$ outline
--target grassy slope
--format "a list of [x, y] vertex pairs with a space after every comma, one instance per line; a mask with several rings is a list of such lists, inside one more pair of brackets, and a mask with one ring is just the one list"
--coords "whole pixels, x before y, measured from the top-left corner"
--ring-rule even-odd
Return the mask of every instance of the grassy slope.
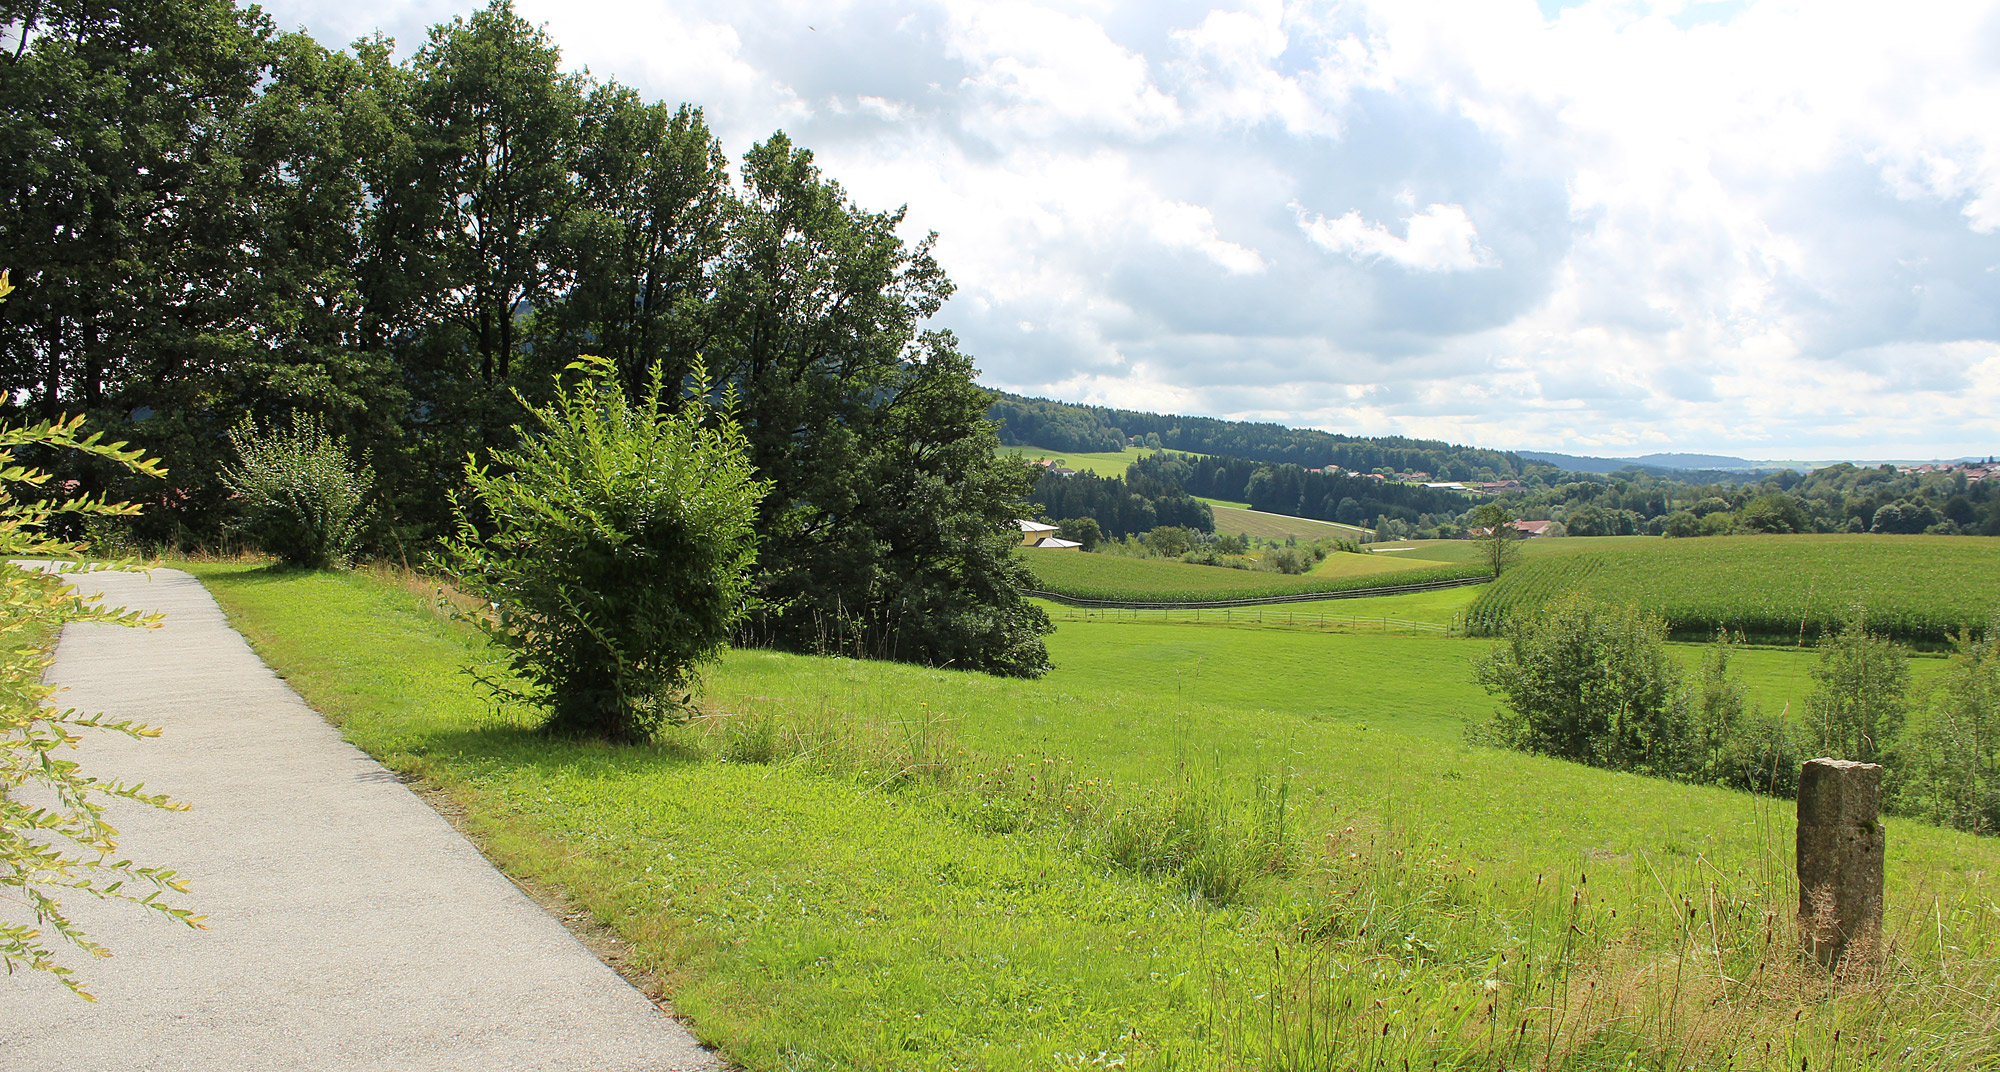
[[999, 449], [1006, 453], [1020, 454], [1030, 460], [1049, 459], [1072, 469], [1091, 472], [1103, 476], [1123, 476], [1135, 460], [1161, 451], [1128, 446], [1124, 451], [1115, 453], [1101, 452], [1066, 452], [1031, 446], [1004, 446]]
[[1589, 553], [1529, 560], [1486, 589], [1471, 613], [1495, 623], [1517, 608], [1531, 607], [1559, 592], [1579, 587], [1608, 600], [1636, 603], [1658, 609], [1679, 630], [1702, 632], [1722, 624], [1764, 635], [1796, 635], [1805, 623], [1811, 633], [1838, 621], [1852, 603], [1866, 602], [1872, 625], [1911, 639], [1940, 642], [1953, 626], [1984, 624], [2000, 605], [2000, 540], [1976, 537], [1892, 536], [1754, 536], [1654, 541]]
[[1216, 533], [1222, 535], [1245, 535], [1258, 538], [1279, 539], [1294, 537], [1311, 540], [1326, 537], [1358, 539], [1369, 534], [1369, 530], [1361, 527], [1294, 517], [1253, 510], [1242, 504], [1226, 503], [1220, 500], [1201, 499], [1211, 505]]
[[[1051, 645], [1063, 667], [1040, 683], [764, 652], [730, 652], [710, 679], [716, 708], [791, 719], [908, 720], [925, 708], [947, 715], [965, 753], [1029, 767], [1045, 752], [1070, 757], [1079, 775], [1157, 786], [1186, 758], [1240, 787], [1259, 772], [1286, 772], [1309, 855], [1325, 842], [1322, 863], [1258, 887], [1244, 909], [1202, 907], [1165, 883], [1094, 865], [1046, 833], [989, 834], [917, 793], [775, 767], [697, 760], [685, 737], [658, 748], [616, 750], [543, 741], [487, 707], [457, 669], [489, 657], [465, 632], [424, 614], [410, 595], [366, 576], [278, 575], [231, 566], [195, 567], [262, 654], [363, 748], [454, 793], [503, 865], [562, 884], [672, 979], [675, 1002], [699, 1032], [748, 1067], [1061, 1067], [1124, 1056], [1127, 1066], [1213, 1067], [1224, 1050], [1239, 1064], [1286, 1041], [1271, 959], [1317, 955], [1297, 944], [1301, 925], [1350, 933], [1342, 888], [1378, 872], [1346, 872], [1349, 846], [1387, 877], [1366, 893], [1365, 957], [1322, 978], [1329, 1010], [1364, 1010], [1318, 1038], [1329, 1047], [1414, 1041], [1438, 1054], [1435, 1023], [1480, 1001], [1480, 978], [1534, 958], [1520, 937], [1559, 936], [1566, 885], [1537, 878], [1589, 872], [1588, 942], [1626, 935], [1603, 969], [1632, 987], [1630, 1013], [1665, 986], [1657, 974], [1618, 975], [1618, 960], [1656, 947], [1674, 897], [1785, 902], [1786, 811], [1728, 792], [1685, 787], [1465, 746], [1452, 737], [1453, 714], [1485, 700], [1463, 682], [1472, 643], [1122, 625], [1066, 626]], [[2000, 845], [1892, 820], [1891, 905], [1939, 892], [1938, 935], [1990, 972]], [[1780, 1042], [1761, 1067], [1823, 1066], [1837, 1025], [1850, 1041], [1905, 1031], [1872, 1017], [1867, 1001], [1784, 1005], [1764, 1032], [1734, 1031]], [[1926, 1019], [1911, 1040], [1920, 1058], [1965, 1036], [1954, 1013]]]
[[1081, 598], [1171, 602], [1233, 599], [1411, 582], [1465, 574], [1473, 568], [1427, 562], [1402, 563], [1390, 558], [1343, 554], [1330, 556], [1323, 572], [1292, 577], [1266, 572], [1115, 555], [1029, 550], [1021, 553], [1043, 589]]
[[[1475, 540], [1434, 540], [1414, 541], [1404, 540], [1371, 545], [1371, 551], [1390, 554], [1397, 558], [1452, 563], [1474, 563], [1482, 560], [1482, 546]], [[1533, 558], [1545, 555], [1662, 545], [1665, 541], [1658, 537], [1626, 536], [1622, 537], [1561, 538], [1541, 538], [1521, 541], [1516, 545], [1524, 557]]]

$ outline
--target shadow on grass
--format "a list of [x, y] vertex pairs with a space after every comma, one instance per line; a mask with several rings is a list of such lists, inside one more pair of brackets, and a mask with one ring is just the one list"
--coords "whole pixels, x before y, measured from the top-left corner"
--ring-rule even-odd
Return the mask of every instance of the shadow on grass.
[[[204, 585], [243, 588], [291, 582], [307, 577], [321, 575], [337, 578], [348, 576], [346, 571], [318, 570], [277, 563], [273, 563], [250, 569], [211, 572], [203, 569], [197, 573]], [[162, 563], [163, 568], [182, 568], [176, 563]]]
[[652, 773], [677, 770], [713, 761], [687, 731], [670, 732], [655, 742], [644, 744], [614, 744], [587, 739], [549, 735], [538, 728], [513, 725], [450, 730], [402, 742], [403, 750], [456, 763], [488, 764], [503, 771], [552, 774], [583, 767], [624, 777], [644, 777]]

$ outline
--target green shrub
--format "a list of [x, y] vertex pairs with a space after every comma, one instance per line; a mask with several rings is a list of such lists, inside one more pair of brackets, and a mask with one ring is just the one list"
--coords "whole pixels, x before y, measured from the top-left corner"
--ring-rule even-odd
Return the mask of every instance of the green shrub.
[[1905, 768], [1895, 787], [1899, 810], [1945, 825], [1988, 835], [2000, 829], [2000, 617], [1995, 617], [1982, 642], [1962, 633], [1949, 667], [1924, 705], [1915, 710], [1897, 750]]
[[447, 544], [467, 588], [489, 600], [494, 612], [478, 624], [512, 654], [512, 666], [532, 690], [519, 696], [549, 710], [550, 732], [625, 741], [648, 739], [662, 724], [685, 721], [698, 667], [727, 641], [746, 610], [755, 555], [754, 510], [767, 487], [756, 479], [737, 423], [702, 401], [703, 387], [676, 414], [663, 413], [663, 374], [655, 368], [643, 399], [628, 401], [611, 363], [590, 357], [569, 367], [584, 373], [567, 386], [558, 378], [556, 401], [531, 411], [536, 423], [514, 451], [493, 451], [492, 466], [467, 465], [473, 502], [458, 502], [459, 533]]
[[253, 416], [247, 416], [227, 433], [239, 465], [222, 470], [221, 479], [238, 497], [250, 516], [250, 531], [264, 551], [291, 565], [317, 569], [345, 566], [367, 525], [362, 507], [374, 484], [372, 469], [352, 463], [344, 437], [332, 435], [319, 416], [295, 414], [290, 428], [262, 427]]
[[1903, 726], [1910, 676], [1906, 650], [1870, 630], [1865, 609], [1856, 603], [1835, 635], [1820, 641], [1818, 662], [1811, 672], [1817, 686], [1804, 702], [1806, 720], [1823, 755], [1865, 762], [1877, 762]]
[[1504, 699], [1508, 707], [1478, 731], [1506, 746], [1598, 766], [1783, 795], [1795, 793], [1800, 751], [1790, 730], [1779, 720], [1747, 706], [1748, 689], [1730, 663], [1741, 637], [1720, 631], [1691, 680], [1665, 648], [1667, 629], [1664, 619], [1631, 606], [1604, 604], [1577, 592], [1556, 598], [1509, 624], [1506, 640], [1474, 666], [1477, 681]]
[[[84, 546], [47, 537], [48, 522], [59, 515], [92, 519], [135, 515], [138, 507], [87, 496], [54, 503], [33, 495], [51, 479], [47, 471], [18, 464], [15, 453], [22, 448], [74, 449], [142, 474], [164, 476], [158, 462], [121, 443], [102, 444], [97, 435], [79, 438], [83, 417], [0, 431], [0, 556], [48, 558], [67, 563], [61, 567], [28, 568], [0, 565], [0, 900], [24, 906], [33, 923], [0, 921], [0, 968], [47, 971], [82, 997], [91, 998], [69, 968], [57, 961], [54, 940], [64, 941], [95, 957], [110, 953], [86, 936], [64, 911], [59, 898], [71, 894], [127, 901], [194, 927], [202, 919], [161, 899], [164, 894], [186, 891], [174, 870], [141, 866], [116, 857], [118, 832], [104, 819], [104, 801], [117, 798], [169, 809], [185, 807], [131, 785], [87, 776], [67, 754], [83, 740], [79, 730], [98, 729], [136, 737], [158, 736], [157, 728], [48, 706], [58, 687], [45, 681], [54, 639], [64, 624], [78, 621], [152, 627], [159, 619], [78, 599], [62, 575], [128, 564], [92, 562]], [[0, 296], [8, 289], [0, 273]]]
[[1664, 773], [1678, 767], [1677, 753], [1688, 722], [1687, 702], [1678, 665], [1665, 651], [1665, 620], [1631, 606], [1609, 605], [1573, 594], [1558, 598], [1510, 626], [1506, 639], [1475, 665], [1476, 681], [1505, 700], [1507, 707], [1495, 716], [1491, 731], [1509, 747], [1603, 767]]

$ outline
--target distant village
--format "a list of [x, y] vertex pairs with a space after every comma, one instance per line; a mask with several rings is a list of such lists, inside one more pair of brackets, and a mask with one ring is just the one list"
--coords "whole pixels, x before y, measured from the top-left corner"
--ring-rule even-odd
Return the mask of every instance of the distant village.
[[1975, 483], [1991, 478], [2000, 478], [2000, 464], [1991, 457], [1981, 462], [1944, 462], [1909, 465], [1897, 465], [1898, 473], [1922, 475], [1936, 474], [1963, 473], [1968, 483]]

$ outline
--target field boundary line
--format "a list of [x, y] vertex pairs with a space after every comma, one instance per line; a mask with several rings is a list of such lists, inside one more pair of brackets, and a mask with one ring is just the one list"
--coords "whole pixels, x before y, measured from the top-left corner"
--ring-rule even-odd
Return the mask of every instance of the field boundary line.
[[1171, 609], [1219, 609], [1347, 599], [1427, 592], [1492, 582], [1492, 577], [1467, 577], [1412, 584], [1380, 586], [1315, 592], [1306, 592], [1225, 600], [1171, 602], [1086, 599], [1043, 590], [1021, 588], [1022, 594], [1069, 606], [1108, 609], [1164, 610]]

